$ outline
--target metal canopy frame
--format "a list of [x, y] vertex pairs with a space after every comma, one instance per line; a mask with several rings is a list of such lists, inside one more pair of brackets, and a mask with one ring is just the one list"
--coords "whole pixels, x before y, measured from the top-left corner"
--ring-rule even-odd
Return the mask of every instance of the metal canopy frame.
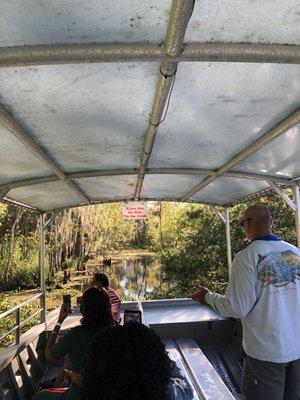
[[[126, 62], [130, 61], [135, 62], [166, 62], [175, 63], [187, 61], [194, 62], [232, 62], [277, 63], [298, 64], [300, 61], [300, 45], [276, 44], [242, 43], [219, 43], [215, 42], [211, 43], [193, 42], [195, 43], [184, 43], [179, 54], [166, 52], [167, 48], [160, 43], [133, 43], [103, 44], [56, 45], [16, 46], [0, 48], [0, 67], [9, 67], [39, 65], [47, 65], [77, 63], [122, 62]], [[174, 40], [169, 35], [168, 40]], [[179, 11], [179, 1], [177, 7]]]
[[[139, 200], [146, 171], [159, 125], [162, 121], [164, 111], [167, 103], [172, 91], [177, 69], [177, 62], [163, 62], [160, 66], [160, 72], [153, 101], [152, 110], [144, 142], [139, 172], [134, 195], [134, 199]], [[181, 53], [185, 32], [194, 7], [194, 0], [186, 0], [184, 1], [173, 1], [170, 14], [164, 46], [166, 55], [173, 58], [177, 57]]]
[[[293, 186], [297, 185], [297, 180], [287, 176], [250, 173], [239, 171], [230, 171], [223, 174], [221, 176], [245, 179], [275, 182], [284, 185]], [[74, 179], [82, 179], [87, 178], [111, 176], [134, 175], [138, 175], [139, 171], [138, 169], [117, 169], [115, 170], [100, 170], [82, 171], [74, 172], [69, 174], [65, 173], [64, 182]], [[217, 170], [190, 168], [145, 168], [145, 174], [154, 175], [160, 174], [163, 175], [167, 174], [168, 175], [207, 175], [213, 177], [217, 177]], [[61, 181], [58, 176], [51, 175], [49, 176], [45, 176], [17, 181], [14, 181], [0, 185], [0, 190], [5, 197], [9, 190], [21, 187], [31, 186], [43, 183], [48, 183]]]
[[226, 241], [227, 257], [228, 272], [230, 277], [232, 265], [232, 255], [231, 244], [230, 223], [230, 212], [228, 207], [226, 207], [225, 211], [225, 215], [223, 215], [221, 211], [216, 207], [214, 206], [210, 206], [211, 210], [217, 215], [224, 224], [225, 226]]
[[14, 136], [18, 140], [25, 145], [28, 150], [37, 158], [52, 172], [62, 181], [85, 202], [90, 203], [90, 199], [82, 190], [78, 188], [72, 180], [66, 180], [66, 176], [64, 172], [59, 168], [55, 164], [48, 156], [21, 127], [10, 114], [6, 111], [4, 107], [0, 104], [0, 123], [10, 131]]
[[201, 182], [195, 187], [188, 192], [182, 197], [182, 201], [186, 200], [194, 195], [211, 183], [216, 179], [232, 169], [236, 165], [254, 153], [270, 142], [286, 132], [295, 126], [300, 123], [300, 108], [293, 113], [278, 124], [272, 129], [264, 134], [257, 140], [249, 146], [247, 147], [217, 170], [214, 176], [210, 176]]
[[[4, 200], [9, 200], [9, 190], [42, 183], [62, 181], [81, 199], [80, 205], [96, 203], [106, 201], [102, 199], [90, 199], [88, 195], [74, 183], [73, 179], [78, 179], [90, 177], [128, 175], [138, 175], [133, 199], [140, 199], [143, 182], [146, 174], [171, 174], [202, 175], [206, 176], [198, 185], [183, 195], [181, 201], [193, 201], [190, 197], [197, 193], [220, 176], [267, 181], [272, 183], [292, 186], [297, 185], [300, 177], [276, 176], [231, 170], [235, 165], [300, 122], [300, 109], [296, 111], [217, 170], [169, 168], [147, 168], [159, 125], [170, 97], [176, 74], [178, 62], [189, 61], [277, 63], [300, 64], [300, 46], [293, 44], [235, 43], [204, 43], [200, 42], [184, 43], [185, 32], [194, 7], [194, 0], [173, 0], [169, 17], [167, 31], [164, 43], [133, 43], [58, 45], [13, 46], [0, 48], [0, 67], [9, 67], [35, 65], [104, 62], [122, 62], [135, 61], [140, 62], [161, 61], [158, 80], [147, 130], [145, 136], [140, 165], [138, 169], [81, 171], [67, 174], [52, 161], [52, 157], [39, 146], [24, 130], [8, 112], [4, 107], [0, 105], [0, 122], [40, 160], [47, 166], [54, 175], [10, 182], [0, 186], [1, 196]], [[166, 198], [161, 200], [170, 200]]]
[[[176, 75], [178, 62], [215, 62], [300, 64], [300, 46], [289, 44], [233, 43], [203, 42], [184, 43], [184, 37], [194, 5], [194, 0], [173, 0], [169, 17], [167, 32], [163, 43], [135, 43], [51, 45], [13, 46], [0, 48], [0, 68], [41, 65], [112, 62], [160, 62], [159, 74], [153, 101], [138, 168], [130, 169], [116, 169], [81, 171], [67, 173], [54, 162], [51, 154], [32, 139], [17, 121], [4, 107], [0, 104], [0, 123], [38, 159], [48, 168], [52, 175], [35, 177], [30, 179], [13, 180], [0, 186], [0, 200], [34, 209], [30, 206], [9, 198], [9, 191], [13, 189], [53, 182], [63, 182], [78, 198], [79, 202], [70, 207], [74, 207], [90, 204], [100, 204], [116, 201], [111, 199], [91, 198], [75, 183], [74, 179], [111, 176], [133, 175], [137, 176], [133, 199], [142, 199], [141, 192], [146, 174], [167, 175], [199, 175], [204, 179], [180, 198], [160, 198], [167, 201], [183, 201], [193, 203], [200, 203], [193, 196], [220, 177], [247, 179], [268, 182], [270, 189], [276, 192], [294, 210], [298, 245], [300, 247], [300, 206], [299, 189], [300, 177], [284, 176], [234, 170], [235, 166], [270, 142], [300, 123], [300, 109], [298, 109], [220, 167], [216, 169], [182, 168], [148, 168], [149, 162], [159, 126], [165, 118]], [[221, 219], [225, 225], [226, 235], [228, 268], [230, 273], [232, 258], [231, 252], [229, 204], [217, 204], [201, 201], [201, 203], [210, 205], [212, 209]], [[40, 280], [41, 290], [45, 295], [45, 228], [62, 208], [57, 208], [46, 223], [44, 210], [40, 215]], [[284, 193], [279, 185], [293, 186], [293, 201]], [[226, 206], [226, 215], [222, 214], [216, 206]], [[117, 201], [128, 201], [124, 198]], [[158, 200], [148, 198], [144, 200]]]

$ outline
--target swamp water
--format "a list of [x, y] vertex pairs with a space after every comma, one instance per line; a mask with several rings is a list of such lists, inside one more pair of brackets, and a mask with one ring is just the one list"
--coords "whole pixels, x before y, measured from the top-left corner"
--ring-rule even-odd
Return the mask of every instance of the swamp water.
[[147, 299], [155, 290], [160, 288], [161, 284], [160, 279], [160, 265], [154, 258], [142, 257], [143, 258], [131, 259], [125, 259], [120, 262], [114, 263], [110, 266], [102, 267], [101, 270], [106, 273], [107, 273], [110, 279], [110, 286], [118, 291], [123, 300], [128, 300], [126, 301], [141, 299]]

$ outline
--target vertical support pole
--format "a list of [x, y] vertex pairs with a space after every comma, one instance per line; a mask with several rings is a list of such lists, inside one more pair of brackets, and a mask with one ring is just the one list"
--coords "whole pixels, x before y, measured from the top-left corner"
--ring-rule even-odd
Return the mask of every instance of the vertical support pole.
[[20, 313], [20, 309], [19, 307], [16, 311], [16, 325], [17, 329], [16, 327], [15, 338], [15, 343], [17, 346], [20, 342], [20, 328], [21, 320]]
[[230, 224], [230, 217], [229, 208], [226, 208], [226, 220], [225, 224], [226, 228], [226, 236], [227, 254], [227, 259], [229, 276], [230, 278], [232, 263], [232, 258], [231, 243]]
[[296, 233], [297, 245], [299, 249], [300, 247], [300, 202], [299, 187], [297, 186], [295, 186], [293, 190], [293, 195], [295, 207], [295, 219]]
[[40, 243], [39, 250], [39, 258], [40, 280], [40, 290], [42, 294], [41, 301], [41, 309], [42, 307], [41, 316], [41, 322], [45, 322], [46, 318], [46, 311], [45, 306], [46, 308], [45, 299], [46, 290], [45, 281], [45, 233], [44, 229], [45, 215], [41, 214], [39, 218]]

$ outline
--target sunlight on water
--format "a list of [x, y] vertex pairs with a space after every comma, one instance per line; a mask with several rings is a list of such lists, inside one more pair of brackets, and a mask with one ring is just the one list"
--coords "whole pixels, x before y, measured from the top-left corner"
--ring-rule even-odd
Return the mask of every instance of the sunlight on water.
[[129, 300], [144, 299], [156, 289], [160, 288], [160, 268], [158, 263], [152, 258], [145, 258], [133, 259], [125, 259], [118, 263], [115, 263], [110, 266], [102, 268], [109, 275], [110, 281], [110, 286], [118, 291], [122, 298], [122, 300]]

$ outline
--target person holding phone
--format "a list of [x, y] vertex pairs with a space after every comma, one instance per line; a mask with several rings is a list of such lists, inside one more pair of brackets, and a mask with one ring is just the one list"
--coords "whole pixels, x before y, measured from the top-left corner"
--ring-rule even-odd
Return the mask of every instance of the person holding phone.
[[56, 342], [60, 329], [61, 325], [70, 312], [70, 302], [64, 302], [61, 309], [58, 321], [53, 330], [48, 340], [45, 355], [47, 361], [54, 362], [67, 355], [69, 357], [72, 367], [72, 371], [66, 371], [66, 375], [71, 381], [71, 386], [67, 389], [63, 388], [47, 389], [37, 392], [32, 400], [48, 400], [52, 399], [61, 400], [79, 400], [79, 389], [81, 382], [81, 376], [86, 353], [89, 344], [94, 335], [102, 331], [107, 327], [113, 325], [113, 320], [110, 301], [107, 292], [97, 287], [91, 287], [83, 293], [80, 309], [82, 314], [81, 325], [74, 328], [69, 331]]
[[108, 274], [97, 272], [96, 274], [95, 272], [93, 279], [92, 284], [106, 290], [109, 296], [111, 302], [112, 312], [115, 321], [119, 324], [120, 321], [121, 300], [117, 292], [109, 286], [109, 279], [107, 275]]

